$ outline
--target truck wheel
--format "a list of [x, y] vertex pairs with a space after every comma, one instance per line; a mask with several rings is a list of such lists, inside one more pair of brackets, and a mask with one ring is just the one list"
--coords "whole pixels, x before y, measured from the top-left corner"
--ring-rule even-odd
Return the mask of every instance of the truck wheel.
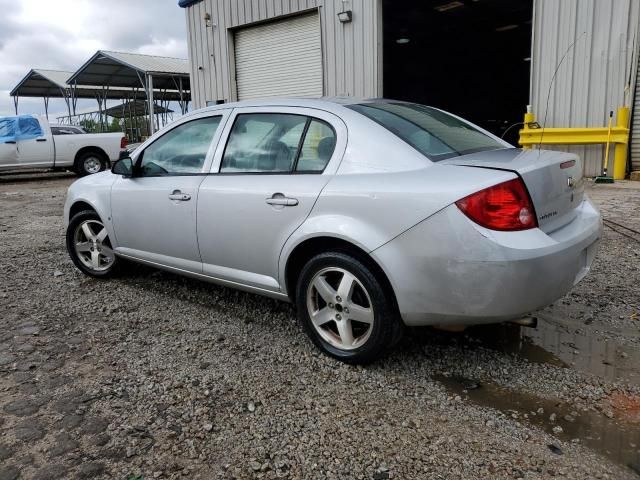
[[84, 176], [97, 173], [106, 169], [106, 161], [100, 153], [93, 151], [88, 151], [77, 157], [75, 164], [75, 170], [78, 176]]

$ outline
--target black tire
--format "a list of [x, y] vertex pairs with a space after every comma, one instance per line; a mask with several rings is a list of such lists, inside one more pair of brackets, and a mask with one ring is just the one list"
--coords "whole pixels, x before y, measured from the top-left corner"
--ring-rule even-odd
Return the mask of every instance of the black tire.
[[[99, 224], [104, 227], [102, 221], [96, 212], [92, 210], [85, 210], [74, 215], [70, 221], [66, 233], [66, 245], [68, 253], [75, 266], [81, 271], [87, 275], [97, 278], [111, 278], [120, 273], [123, 264], [123, 260], [114, 255], [110, 258], [107, 258], [105, 247], [111, 250], [111, 245], [108, 235], [101, 241], [98, 248], [96, 248], [97, 243], [89, 241], [85, 242], [98, 252], [98, 269], [92, 268], [87, 264], [92, 262], [85, 257], [84, 262], [81, 257], [82, 253], [75, 247], [78, 241], [87, 237], [83, 230], [81, 233], [83, 224], [89, 223], [91, 230], [97, 234], [101, 231], [96, 228]], [[94, 249], [85, 254], [93, 259]]]
[[[364, 262], [346, 253], [340, 252], [327, 252], [315, 256], [306, 263], [298, 279], [296, 291], [296, 303], [298, 316], [308, 336], [319, 349], [330, 356], [347, 363], [366, 364], [378, 359], [398, 342], [402, 335], [403, 329], [392, 297], [389, 292], [385, 291], [384, 284]], [[313, 307], [320, 314], [321, 307], [314, 302], [321, 302], [329, 311], [323, 310], [327, 315], [338, 311], [339, 301], [332, 306], [323, 300], [318, 300], [321, 296], [315, 287], [310, 288], [311, 283], [325, 272], [323, 279], [330, 283], [330, 276], [335, 274], [337, 285], [332, 285], [336, 294], [340, 283], [338, 270], [343, 270], [353, 275], [359, 284], [354, 283], [353, 296], [364, 288], [364, 294], [360, 293], [360, 305], [371, 305], [373, 321], [368, 335], [365, 333], [355, 340], [351, 345], [361, 342], [357, 347], [349, 349], [340, 348], [333, 343], [342, 341], [337, 319], [326, 322], [324, 328], [316, 327], [311, 319], [310, 309]], [[347, 318], [351, 313], [342, 306], [339, 311], [341, 315], [336, 314], [334, 318], [342, 317], [340, 321], [347, 320], [352, 334], [352, 338], [356, 338], [356, 329], [352, 320]], [[364, 332], [367, 325], [356, 322], [356, 326]], [[341, 303], [345, 300], [337, 296]], [[341, 338], [331, 339], [333, 335]]]
[[74, 169], [77, 175], [81, 177], [97, 173], [105, 170], [107, 166], [108, 161], [102, 153], [94, 150], [90, 150], [83, 153], [78, 156], [74, 164]]

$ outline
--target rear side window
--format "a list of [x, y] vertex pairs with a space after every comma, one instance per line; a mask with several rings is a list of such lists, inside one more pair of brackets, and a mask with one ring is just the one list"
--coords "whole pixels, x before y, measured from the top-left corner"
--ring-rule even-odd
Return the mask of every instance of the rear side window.
[[302, 115], [273, 113], [238, 114], [225, 149], [220, 170], [221, 173], [320, 173], [324, 170], [334, 151], [336, 139], [334, 130], [325, 122]]
[[53, 135], [70, 135], [81, 134], [85, 133], [84, 131], [79, 128], [75, 127], [66, 126], [62, 127], [52, 126], [51, 129]]
[[336, 141], [335, 131], [326, 123], [318, 120], [312, 120], [309, 125], [296, 168], [296, 172], [322, 172], [332, 156], [335, 149]]
[[15, 121], [10, 118], [0, 118], [0, 138], [7, 138], [12, 139], [16, 136], [15, 127]]
[[373, 120], [386, 128], [433, 161], [437, 161], [474, 152], [507, 148], [503, 144], [470, 125], [448, 114], [436, 109], [416, 104], [386, 102], [350, 105], [349, 107]]

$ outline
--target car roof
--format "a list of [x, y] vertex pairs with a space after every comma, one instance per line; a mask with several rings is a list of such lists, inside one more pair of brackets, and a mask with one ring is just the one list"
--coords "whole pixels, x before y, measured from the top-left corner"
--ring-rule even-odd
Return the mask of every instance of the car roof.
[[247, 100], [217, 105], [203, 108], [190, 113], [219, 110], [243, 107], [263, 107], [276, 106], [281, 107], [286, 106], [293, 107], [314, 108], [334, 112], [338, 112], [343, 108], [350, 105], [366, 103], [383, 103], [392, 102], [405, 103], [400, 101], [388, 99], [380, 98], [346, 97], [321, 97], [317, 98], [291, 97], [275, 97], [262, 99]]

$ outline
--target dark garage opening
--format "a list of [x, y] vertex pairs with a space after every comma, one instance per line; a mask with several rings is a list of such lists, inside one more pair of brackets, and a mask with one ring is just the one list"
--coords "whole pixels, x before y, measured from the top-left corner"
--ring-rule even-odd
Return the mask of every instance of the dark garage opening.
[[[462, 0], [458, 1], [428, 0], [383, 0], [384, 35], [384, 97], [412, 101], [444, 109], [461, 116], [500, 136], [512, 125], [522, 120], [529, 98], [533, 0]], [[514, 145], [517, 141], [517, 128], [513, 127], [504, 138]]]

